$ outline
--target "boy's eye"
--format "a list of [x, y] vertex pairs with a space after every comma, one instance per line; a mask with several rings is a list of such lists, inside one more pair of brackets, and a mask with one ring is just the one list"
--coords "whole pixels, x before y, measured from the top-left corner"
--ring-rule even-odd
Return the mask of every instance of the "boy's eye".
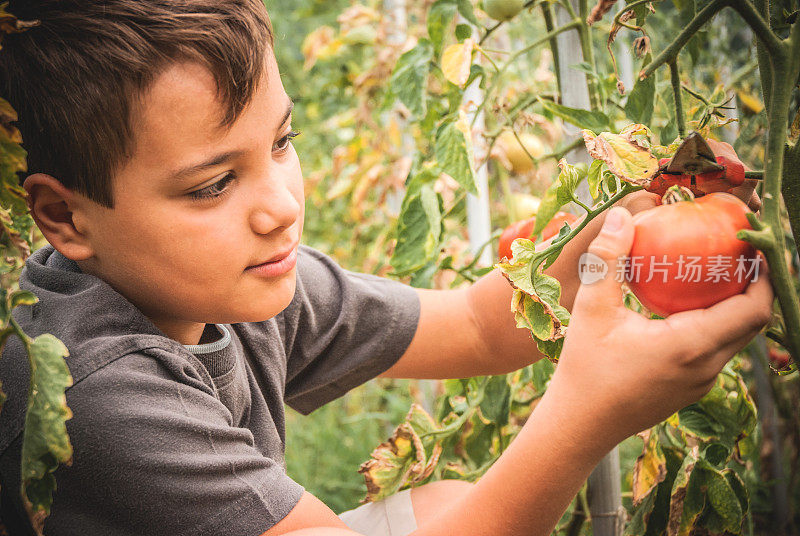
[[235, 175], [232, 173], [228, 173], [219, 181], [205, 188], [189, 193], [189, 197], [195, 200], [211, 199], [220, 197], [231, 189], [227, 185], [235, 179]]
[[276, 142], [272, 149], [275, 151], [282, 152], [288, 149], [289, 145], [293, 139], [300, 135], [300, 132], [292, 131], [286, 135]]

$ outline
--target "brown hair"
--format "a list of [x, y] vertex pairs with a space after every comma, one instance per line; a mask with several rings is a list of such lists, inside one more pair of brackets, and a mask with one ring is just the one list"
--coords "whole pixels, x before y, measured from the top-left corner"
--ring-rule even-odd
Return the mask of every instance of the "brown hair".
[[251, 99], [262, 73], [265, 56], [274, 44], [271, 24], [262, 0], [12, 0], [7, 10], [22, 20], [39, 20], [41, 24], [21, 33], [5, 36], [0, 53], [0, 97], [6, 98], [18, 112], [18, 125], [28, 157], [28, 172], [50, 174], [69, 188], [79, 192], [105, 207], [113, 208], [112, 176], [134, 153], [134, 128], [141, 99], [161, 72], [177, 61], [196, 61], [207, 67], [214, 76], [220, 100], [226, 110], [219, 127], [227, 130]]

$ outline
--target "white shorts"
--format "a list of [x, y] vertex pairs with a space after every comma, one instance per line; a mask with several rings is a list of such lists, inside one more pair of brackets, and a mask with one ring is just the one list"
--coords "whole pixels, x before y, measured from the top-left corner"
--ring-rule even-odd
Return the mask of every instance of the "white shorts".
[[406, 489], [380, 501], [369, 503], [342, 513], [339, 516], [350, 529], [368, 536], [405, 536], [417, 529], [417, 525], [410, 494], [411, 489]]

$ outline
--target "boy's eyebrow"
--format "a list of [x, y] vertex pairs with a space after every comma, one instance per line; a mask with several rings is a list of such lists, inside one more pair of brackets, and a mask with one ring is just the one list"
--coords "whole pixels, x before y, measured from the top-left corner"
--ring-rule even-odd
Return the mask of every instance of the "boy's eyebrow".
[[[186, 177], [191, 176], [202, 171], [218, 166], [244, 154], [244, 151], [230, 151], [216, 155], [204, 163], [195, 164], [176, 171], [168, 175], [170, 181], [178, 181]], [[294, 105], [294, 101], [289, 99], [286, 111], [279, 125], [284, 125], [291, 115]]]

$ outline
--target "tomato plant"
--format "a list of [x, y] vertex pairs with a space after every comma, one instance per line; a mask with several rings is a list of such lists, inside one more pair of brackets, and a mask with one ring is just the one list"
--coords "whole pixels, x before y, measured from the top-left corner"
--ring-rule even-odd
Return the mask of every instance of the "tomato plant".
[[746, 216], [750, 210], [741, 200], [729, 193], [715, 192], [695, 199], [689, 198], [640, 212], [633, 217], [635, 231], [633, 245], [628, 258], [626, 278], [629, 287], [644, 306], [662, 317], [681, 311], [706, 308], [743, 291], [752, 279], [759, 258], [755, 249], [752, 245], [736, 237], [738, 231], [751, 228]]

